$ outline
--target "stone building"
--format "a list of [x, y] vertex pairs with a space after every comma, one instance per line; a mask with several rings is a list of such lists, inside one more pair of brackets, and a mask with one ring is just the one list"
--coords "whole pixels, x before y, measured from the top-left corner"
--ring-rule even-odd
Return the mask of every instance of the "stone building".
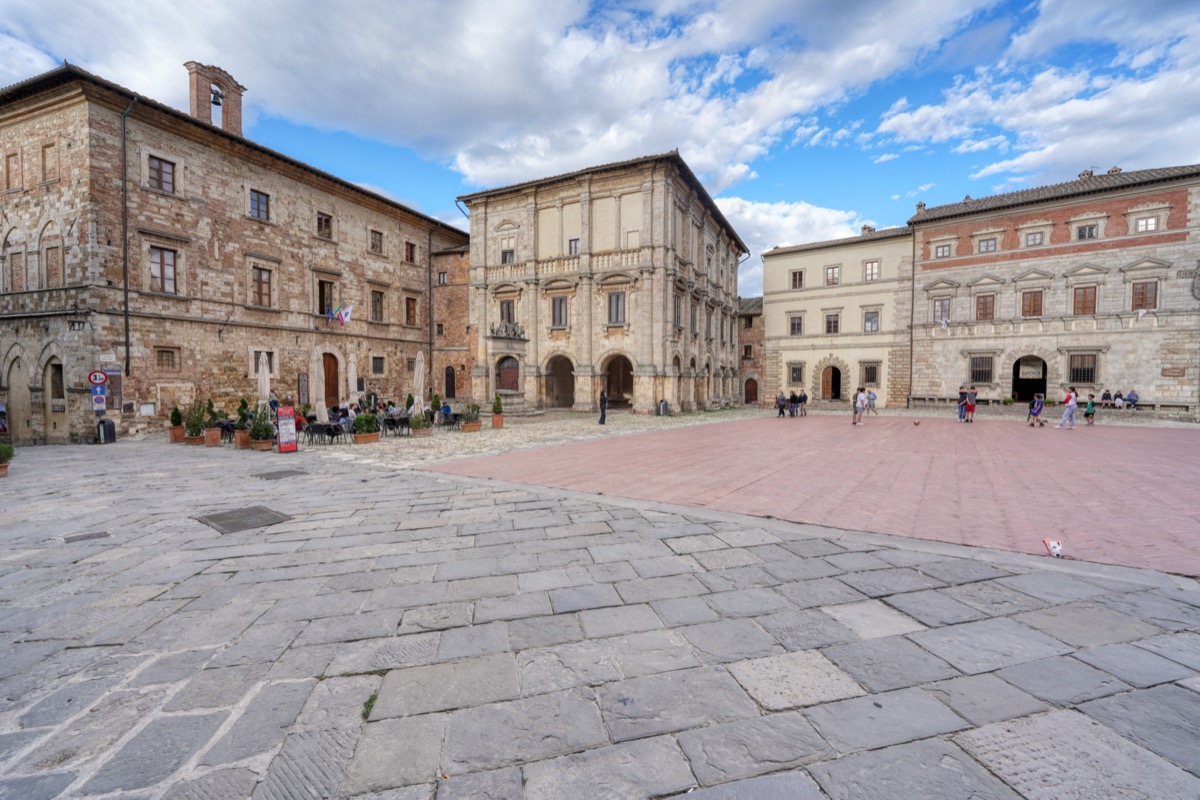
[[904, 227], [877, 230], [864, 225], [860, 236], [772, 249], [764, 254], [765, 396], [769, 398], [805, 389], [813, 406], [848, 403], [858, 385], [876, 391], [878, 407], [903, 405], [907, 399], [909, 359], [909, 298], [912, 275], [912, 232]]
[[739, 298], [738, 342], [741, 354], [738, 377], [741, 391], [741, 402], [747, 405], [769, 406], [774, 401], [763, 392], [765, 360], [764, 319], [763, 314], [763, 297]]
[[469, 245], [462, 245], [434, 253], [434, 329], [431, 386], [441, 397], [453, 401], [473, 400], [483, 405], [488, 398], [484, 396], [472, 397], [470, 376], [475, 360], [469, 313]]
[[[419, 350], [434, 364], [435, 273], [460, 259], [467, 233], [248, 140], [241, 135], [242, 87], [221, 69], [189, 61], [190, 115], [68, 65], [0, 90], [0, 148], [5, 192], [0, 197], [0, 392], [17, 442], [91, 441], [95, 430], [89, 372], [107, 372], [107, 414], [125, 431], [160, 423], [171, 408], [199, 396], [231, 411], [240, 397], [254, 398], [260, 352], [279, 396], [301, 403], [341, 403], [362, 391], [400, 397], [413, 384], [411, 370]], [[437, 340], [441, 354], [468, 343], [461, 323], [446, 328], [462, 338]], [[456, 351], [456, 370], [469, 369], [465, 351]]]
[[915, 275], [913, 319], [912, 397], [917, 401], [955, 396], [959, 384], [975, 384], [984, 400], [1028, 400], [1036, 392], [1055, 400], [1070, 385], [1099, 397], [1104, 389], [1139, 392], [1143, 406], [1200, 413], [1200, 284], [1200, 165], [1093, 175], [1087, 170], [1074, 181], [919, 210], [912, 218]]
[[471, 213], [470, 317], [478, 358], [471, 377], [475, 396], [503, 395], [507, 409], [518, 413], [543, 408], [595, 409], [601, 389], [607, 390], [611, 405], [649, 414], [663, 398], [684, 411], [734, 402], [738, 396], [737, 263], [748, 250], [677, 151], [592, 168], [460, 197]]

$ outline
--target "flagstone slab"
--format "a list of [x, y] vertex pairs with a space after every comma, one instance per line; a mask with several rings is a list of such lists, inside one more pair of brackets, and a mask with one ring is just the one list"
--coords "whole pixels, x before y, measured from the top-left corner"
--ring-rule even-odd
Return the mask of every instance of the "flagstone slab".
[[910, 688], [891, 692], [838, 701], [809, 708], [804, 713], [824, 738], [841, 753], [878, 748], [958, 731], [970, 725], [947, 707], [919, 689]]
[[1200, 694], [1176, 685], [1164, 685], [1085, 703], [1079, 708], [1083, 712], [1107, 725], [1126, 738], [1162, 756], [1200, 778]]
[[458, 661], [393, 670], [386, 674], [370, 717], [371, 721], [485, 704], [517, 697], [520, 691], [516, 662], [513, 654], [505, 653]]
[[524, 800], [560, 800], [564, 798], [586, 798], [598, 800], [624, 800], [637, 797], [658, 797], [686, 790], [696, 785], [691, 770], [678, 745], [668, 735], [608, 746], [530, 764], [524, 768], [525, 781]]
[[814, 651], [801, 651], [786, 654], [738, 662], [728, 665], [729, 671], [742, 687], [764, 708], [772, 712], [819, 704], [864, 695], [865, 691], [853, 678], [833, 663], [822, 653]]
[[831, 800], [894, 800], [898, 797], [923, 798], [970, 798], [974, 800], [1021, 800], [1021, 796], [991, 774], [957, 746], [936, 738], [855, 754], [812, 766], [809, 771]]
[[993, 671], [1001, 668], [1070, 652], [1073, 648], [1053, 638], [1006, 618], [995, 618], [918, 632], [909, 635], [910, 639], [966, 674], [974, 674]]
[[709, 725], [759, 715], [758, 707], [725, 669], [718, 667], [702, 667], [629, 679], [605, 685], [597, 690], [599, 706], [613, 740], [618, 742]]

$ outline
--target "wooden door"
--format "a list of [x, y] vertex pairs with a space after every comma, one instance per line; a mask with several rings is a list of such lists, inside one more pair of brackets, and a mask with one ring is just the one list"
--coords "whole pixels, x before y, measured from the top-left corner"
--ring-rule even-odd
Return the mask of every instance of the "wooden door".
[[828, 367], [823, 370], [821, 378], [821, 398], [827, 400], [832, 398], [833, 384], [833, 367]]
[[326, 352], [323, 357], [325, 384], [323, 390], [326, 407], [330, 408], [340, 403], [338, 362], [336, 356]]
[[747, 379], [745, 386], [745, 397], [744, 402], [748, 405], [753, 405], [758, 403], [758, 385], [756, 380], [752, 379]]

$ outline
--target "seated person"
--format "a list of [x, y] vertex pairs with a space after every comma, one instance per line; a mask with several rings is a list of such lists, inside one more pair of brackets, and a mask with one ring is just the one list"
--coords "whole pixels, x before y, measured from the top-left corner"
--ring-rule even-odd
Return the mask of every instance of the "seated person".
[[1123, 394], [1118, 390], [1113, 396], [1113, 404], [1115, 408], [1120, 409], [1124, 407], [1125, 403]]
[[450, 404], [447, 402], [443, 402], [440, 410], [441, 416], [442, 421], [445, 422], [451, 420], [452, 410]]
[[1112, 395], [1109, 390], [1105, 389], [1102, 394], [1101, 399], [1101, 407], [1110, 407], [1112, 404]]
[[1131, 410], [1136, 410], [1137, 404], [1139, 402], [1140, 398], [1136, 390], [1131, 390], [1127, 395], [1126, 393], [1124, 400]]

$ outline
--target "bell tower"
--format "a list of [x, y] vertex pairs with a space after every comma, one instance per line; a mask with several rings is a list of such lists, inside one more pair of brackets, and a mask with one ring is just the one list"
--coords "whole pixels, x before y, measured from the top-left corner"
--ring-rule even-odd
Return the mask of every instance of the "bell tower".
[[221, 108], [221, 127], [224, 131], [238, 136], [242, 136], [242, 95], [247, 89], [238, 83], [225, 71], [219, 67], [201, 64], [192, 60], [184, 64], [189, 73], [190, 114], [196, 119], [209, 124], [213, 123], [213, 105]]

